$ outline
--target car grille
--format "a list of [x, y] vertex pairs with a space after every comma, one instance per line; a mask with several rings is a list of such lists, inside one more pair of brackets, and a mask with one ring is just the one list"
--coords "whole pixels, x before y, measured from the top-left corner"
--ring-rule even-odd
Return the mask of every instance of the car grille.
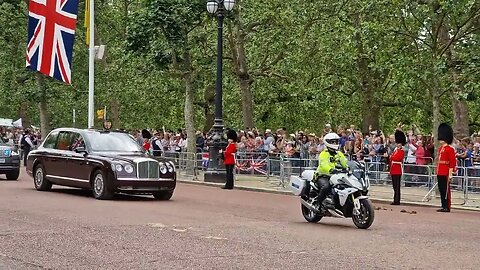
[[137, 164], [137, 177], [140, 178], [159, 178], [159, 163], [156, 161], [142, 161]]

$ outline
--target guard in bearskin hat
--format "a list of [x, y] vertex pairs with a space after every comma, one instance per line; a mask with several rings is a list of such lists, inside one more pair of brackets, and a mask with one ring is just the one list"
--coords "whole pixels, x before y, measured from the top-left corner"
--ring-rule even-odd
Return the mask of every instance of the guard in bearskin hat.
[[140, 132], [142, 133], [142, 137], [145, 139], [151, 139], [152, 137], [151, 133], [147, 130], [145, 129], [144, 129]]
[[395, 133], [395, 139], [396, 147], [390, 158], [390, 173], [392, 181], [392, 184], [394, 192], [394, 197], [393, 201], [390, 205], [400, 205], [401, 195], [400, 187], [401, 187], [402, 168], [402, 164], [404, 159], [405, 153], [403, 147], [406, 143], [406, 136], [402, 131], [398, 130]]
[[235, 164], [235, 155], [237, 150], [236, 148], [236, 144], [238, 137], [236, 131], [230, 129], [230, 130], [227, 131], [227, 136], [228, 144], [224, 152], [223, 151], [224, 157], [224, 164], [226, 168], [226, 183], [224, 187], [221, 188], [225, 189], [233, 189], [234, 185], [234, 180], [233, 171]]
[[452, 127], [445, 123], [441, 123], [438, 128], [438, 140], [440, 144], [438, 152], [437, 175], [437, 179], [439, 191], [440, 191], [442, 208], [436, 211], [441, 212], [450, 212], [451, 206], [451, 199], [450, 182], [452, 178], [454, 170], [456, 172], [456, 158], [455, 149], [451, 145], [453, 141], [453, 131]]

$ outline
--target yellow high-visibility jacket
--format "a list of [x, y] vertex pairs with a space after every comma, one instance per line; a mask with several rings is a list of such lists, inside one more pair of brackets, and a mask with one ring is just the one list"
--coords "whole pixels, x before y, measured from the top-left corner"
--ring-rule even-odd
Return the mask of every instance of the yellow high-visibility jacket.
[[320, 153], [319, 158], [319, 165], [317, 170], [317, 174], [322, 175], [330, 175], [331, 168], [332, 169], [334, 169], [337, 164], [340, 164], [343, 168], [347, 169], [347, 160], [344, 155], [341, 151], [337, 151], [336, 155], [332, 156], [329, 151], [326, 149]]

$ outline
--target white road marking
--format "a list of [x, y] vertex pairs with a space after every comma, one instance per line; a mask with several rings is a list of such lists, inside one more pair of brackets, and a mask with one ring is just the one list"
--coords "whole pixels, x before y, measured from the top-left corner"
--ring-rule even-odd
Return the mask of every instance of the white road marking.
[[149, 227], [156, 228], [165, 228], [168, 227], [164, 224], [160, 223], [149, 223], [147, 224]]
[[229, 240], [227, 238], [219, 237], [211, 236], [207, 236], [203, 238], [209, 239], [220, 240]]

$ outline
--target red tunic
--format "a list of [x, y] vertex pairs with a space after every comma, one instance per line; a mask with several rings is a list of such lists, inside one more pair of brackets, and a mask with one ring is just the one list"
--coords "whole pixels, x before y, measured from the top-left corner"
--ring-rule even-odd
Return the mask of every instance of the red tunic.
[[224, 152], [224, 164], [227, 165], [235, 165], [235, 161], [234, 156], [236, 152], [236, 144], [234, 143], [229, 143]]
[[439, 149], [438, 156], [437, 171], [437, 175], [445, 176], [449, 176], [449, 169], [453, 169], [454, 172], [456, 169], [456, 157], [455, 150], [452, 146], [448, 145], [444, 145], [446, 146], [441, 146]]
[[394, 152], [392, 154], [390, 158], [390, 175], [402, 175], [402, 168], [401, 164], [403, 161], [405, 154], [404, 150], [401, 148], [396, 148]]
[[143, 148], [147, 151], [151, 150], [150, 149], [150, 145], [151, 147], [150, 142], [146, 142], [143, 144]]

